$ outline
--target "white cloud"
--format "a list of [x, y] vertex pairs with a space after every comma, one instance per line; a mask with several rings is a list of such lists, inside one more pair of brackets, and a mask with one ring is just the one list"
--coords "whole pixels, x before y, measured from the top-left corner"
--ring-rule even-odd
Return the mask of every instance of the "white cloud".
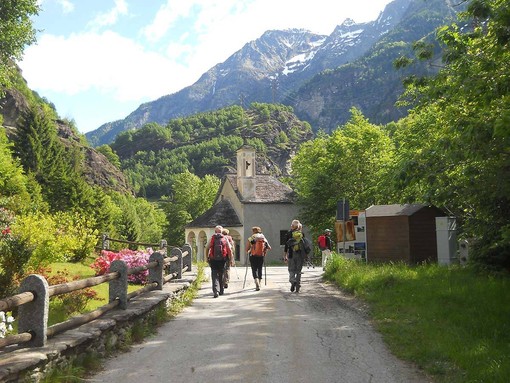
[[58, 4], [62, 7], [63, 13], [66, 14], [71, 12], [74, 11], [74, 5], [71, 1], [67, 0], [57, 0]]
[[192, 8], [195, 2], [191, 0], [178, 2], [170, 0], [168, 0], [166, 4], [162, 5], [156, 14], [151, 24], [145, 27], [142, 32], [147, 39], [152, 42], [157, 42], [171, 29], [175, 22], [181, 18], [189, 16]]
[[110, 11], [97, 15], [95, 19], [88, 24], [93, 28], [97, 28], [101, 27], [114, 25], [118, 21], [119, 16], [123, 15], [127, 15], [128, 11], [128, 6], [125, 0], [115, 0], [115, 6]]
[[[111, 94], [118, 100], [132, 100], [154, 98], [177, 91], [197, 80], [200, 75], [215, 65], [225, 60], [246, 43], [257, 38], [266, 30], [305, 26], [312, 30], [329, 24], [330, 31], [321, 30], [322, 33], [328, 33], [347, 16], [353, 17], [345, 4], [345, 15], [327, 12], [329, 0], [315, 0], [310, 6], [308, 1], [297, 3], [292, 0], [263, 0], [251, 1], [229, 0], [192, 0], [179, 2], [168, 0], [143, 32], [153, 40], [163, 37], [181, 18], [193, 17], [194, 22], [173, 39], [169, 39], [165, 48], [159, 48], [161, 53], [150, 51], [133, 40], [111, 31], [75, 34], [65, 37], [46, 34], [40, 36], [38, 44], [27, 48], [22, 64], [23, 72], [31, 87], [40, 90], [50, 90], [70, 95], [90, 90]], [[128, 8], [126, 0], [115, 0], [115, 7], [95, 19], [96, 25], [107, 25], [115, 22], [120, 15], [127, 14]], [[317, 19], [319, 24], [310, 22]], [[384, 4], [387, 0], [379, 0]]]
[[[121, 16], [129, 15], [127, 0], [115, 0], [115, 5], [107, 12], [99, 14], [87, 25], [78, 24], [79, 15], [89, 21], [90, 14], [85, 15], [74, 12], [77, 21], [76, 30], [89, 30], [65, 36], [47, 33], [38, 37], [38, 43], [25, 49], [24, 60], [20, 64], [30, 87], [44, 95], [45, 91], [62, 96], [63, 109], [79, 113], [75, 108], [94, 105], [97, 99], [103, 100], [102, 109], [111, 109], [128, 102], [146, 102], [177, 91], [192, 84], [202, 74], [215, 65], [224, 61], [245, 44], [259, 37], [269, 29], [304, 28], [317, 33], [328, 34], [348, 16], [357, 22], [375, 20], [380, 10], [391, 0], [337, 0], [333, 3], [329, 0], [298, 1], [286, 0], [160, 0], [161, 6], [156, 14], [144, 16], [151, 22], [140, 31], [132, 28], [121, 32], [122, 24], [117, 22]], [[73, 11], [73, 0], [37, 0], [41, 3], [58, 2], [64, 13]], [[141, 33], [151, 45], [146, 47], [136, 42]], [[86, 95], [94, 99], [85, 102], [77, 100]], [[111, 97], [113, 107], [105, 107]], [[103, 111], [105, 122], [109, 119]], [[126, 110], [126, 115], [132, 110]]]
[[25, 58], [22, 63], [23, 74], [32, 89], [58, 91], [71, 96], [90, 90], [111, 94], [117, 101], [124, 101], [144, 99], [153, 99], [178, 90], [188, 85], [190, 80], [182, 67], [159, 54], [147, 51], [140, 45], [111, 31], [100, 33], [73, 34], [67, 38], [50, 35], [42, 35], [38, 44], [27, 48]]
[[[66, 14], [70, 13], [75, 10], [74, 9], [74, 3], [69, 0], [55, 0], [56, 3], [61, 7], [64, 14]], [[48, 2], [48, 0], [36, 0], [36, 4], [41, 7], [45, 2]]]
[[[348, 17], [358, 21], [374, 20], [382, 9], [390, 0], [358, 0], [354, 6], [351, 0], [339, 0], [333, 5], [330, 0], [320, 0], [296, 2], [295, 0], [193, 0], [179, 2], [167, 0], [155, 16], [152, 23], [144, 29], [144, 35], [152, 42], [165, 39], [169, 41], [167, 49], [169, 57], [179, 56], [190, 71], [200, 74], [218, 63], [222, 62], [248, 42], [257, 39], [266, 31], [272, 29], [304, 28], [316, 33], [329, 34]], [[172, 28], [189, 19], [185, 33]], [[367, 9], [375, 9], [371, 14]]]

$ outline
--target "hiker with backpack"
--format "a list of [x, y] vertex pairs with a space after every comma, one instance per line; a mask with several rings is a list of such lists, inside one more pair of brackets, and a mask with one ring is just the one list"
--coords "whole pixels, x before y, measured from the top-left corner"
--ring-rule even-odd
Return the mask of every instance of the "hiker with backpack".
[[226, 262], [232, 262], [232, 253], [227, 240], [222, 233], [223, 227], [219, 225], [215, 227], [215, 232], [209, 243], [208, 250], [208, 262], [211, 268], [212, 287], [214, 298], [224, 294], [223, 274], [225, 269]]
[[257, 226], [252, 227], [252, 236], [249, 237], [247, 242], [246, 251], [248, 254], [254, 280], [255, 281], [256, 291], [260, 290], [262, 278], [262, 269], [267, 251], [271, 249], [271, 247], [262, 232], [261, 228]]
[[284, 250], [284, 261], [288, 263], [289, 281], [291, 283], [290, 292], [300, 292], [301, 282], [301, 271], [307, 255], [311, 250], [311, 247], [308, 240], [305, 241], [302, 231], [302, 225], [299, 220], [293, 220], [290, 229], [287, 233]]
[[326, 229], [323, 234], [318, 237], [318, 244], [320, 251], [321, 249], [322, 257], [322, 265], [324, 271], [327, 262], [330, 257], [332, 249], [332, 245], [331, 234], [332, 230], [328, 229]]
[[235, 258], [235, 250], [233, 238], [229, 235], [229, 230], [223, 227], [222, 232], [222, 233], [227, 240], [228, 243], [231, 251], [231, 260], [226, 262], [224, 271], [223, 276], [223, 284], [224, 288], [228, 288], [228, 286], [230, 278], [230, 270], [231, 266], [234, 266]]

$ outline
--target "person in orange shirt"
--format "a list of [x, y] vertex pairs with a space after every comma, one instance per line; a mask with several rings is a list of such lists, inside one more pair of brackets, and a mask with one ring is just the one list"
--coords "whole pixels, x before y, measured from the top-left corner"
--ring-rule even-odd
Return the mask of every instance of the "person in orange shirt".
[[265, 256], [271, 248], [260, 227], [254, 226], [252, 229], [252, 235], [248, 239], [246, 247], [246, 251], [248, 254], [254, 280], [255, 281], [256, 291], [260, 290], [262, 278], [262, 270], [264, 262]]

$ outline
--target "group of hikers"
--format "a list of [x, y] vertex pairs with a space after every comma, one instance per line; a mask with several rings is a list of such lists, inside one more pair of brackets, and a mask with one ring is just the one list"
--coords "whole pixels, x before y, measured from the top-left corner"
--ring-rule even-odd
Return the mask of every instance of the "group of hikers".
[[[229, 230], [218, 225], [207, 247], [207, 258], [211, 269], [212, 289], [214, 298], [224, 294], [224, 289], [228, 288], [230, 277], [230, 268], [235, 266], [235, 260], [234, 256], [235, 248], [233, 239], [229, 234]], [[288, 265], [290, 292], [299, 292], [301, 287], [301, 276], [303, 266], [312, 248], [311, 242], [303, 235], [302, 226], [299, 220], [293, 220], [289, 230], [286, 234], [283, 259]], [[255, 290], [259, 291], [262, 285], [264, 260], [271, 247], [259, 226], [253, 226], [252, 235], [248, 238], [245, 250], [248, 256], [255, 285]], [[332, 245], [330, 236], [331, 230], [327, 229], [318, 239], [318, 244], [322, 254], [322, 264], [324, 268], [331, 253]]]

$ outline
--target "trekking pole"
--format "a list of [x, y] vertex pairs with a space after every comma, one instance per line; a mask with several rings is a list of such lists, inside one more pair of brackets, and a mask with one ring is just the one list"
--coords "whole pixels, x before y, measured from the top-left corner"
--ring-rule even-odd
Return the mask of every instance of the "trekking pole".
[[267, 286], [267, 271], [265, 259], [265, 255], [264, 257], [264, 261], [263, 259], [264, 265], [264, 270], [265, 282], [265, 286]]
[[236, 266], [236, 262], [234, 262], [234, 268], [236, 275], [237, 279], [240, 279], [238, 273]]
[[249, 254], [248, 252], [247, 257], [245, 260], [246, 268], [244, 280], [243, 285], [243, 290], [245, 287], [246, 281], [248, 269], [248, 262]]

